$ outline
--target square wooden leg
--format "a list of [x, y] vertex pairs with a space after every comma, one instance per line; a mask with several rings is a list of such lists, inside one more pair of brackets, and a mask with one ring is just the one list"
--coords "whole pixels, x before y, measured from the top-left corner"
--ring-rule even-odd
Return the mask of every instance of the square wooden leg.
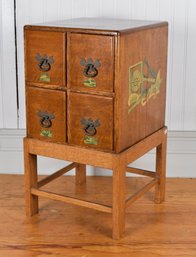
[[34, 187], [36, 188], [37, 186], [37, 156], [32, 154], [29, 154], [28, 149], [28, 142], [24, 140], [24, 165], [25, 185], [25, 189], [26, 209], [26, 215], [28, 216], [32, 216], [37, 213], [38, 213], [38, 196], [35, 196], [31, 194], [31, 188]]
[[114, 157], [113, 164], [113, 198], [112, 203], [113, 233], [113, 239], [118, 239], [123, 236], [123, 235], [125, 231], [125, 189], [126, 169], [126, 165], [124, 157], [121, 158], [121, 155]]
[[75, 177], [76, 181], [76, 185], [81, 185], [86, 183], [86, 165], [84, 164], [78, 164], [76, 168], [76, 179]]
[[155, 203], [160, 203], [164, 201], [165, 199], [165, 192], [166, 174], [166, 157], [167, 139], [167, 133], [166, 135], [165, 133], [164, 138], [161, 144], [157, 146], [156, 151], [156, 175], [158, 179], [158, 184], [156, 184], [155, 189]]

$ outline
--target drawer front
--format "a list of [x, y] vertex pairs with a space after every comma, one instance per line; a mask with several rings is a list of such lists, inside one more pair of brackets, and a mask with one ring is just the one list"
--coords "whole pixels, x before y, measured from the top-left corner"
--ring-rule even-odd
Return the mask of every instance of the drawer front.
[[113, 151], [113, 98], [108, 97], [104, 97], [70, 92], [68, 95], [68, 104], [69, 108], [68, 117], [68, 143], [78, 145], [106, 150]]
[[26, 89], [27, 105], [27, 136], [43, 140], [62, 143], [66, 143], [66, 92], [58, 91], [29, 87]]
[[113, 82], [114, 60], [114, 37], [112, 36], [88, 35], [84, 34], [68, 33], [68, 64], [69, 62], [68, 71], [68, 87], [71, 88], [77, 89], [81, 91], [92, 91], [113, 92]]
[[60, 32], [35, 31], [29, 30], [25, 30], [25, 52], [26, 74], [26, 80], [29, 82], [33, 82], [46, 84], [59, 85], [61, 86], [65, 85], [65, 70], [66, 72], [65, 63], [65, 34]]

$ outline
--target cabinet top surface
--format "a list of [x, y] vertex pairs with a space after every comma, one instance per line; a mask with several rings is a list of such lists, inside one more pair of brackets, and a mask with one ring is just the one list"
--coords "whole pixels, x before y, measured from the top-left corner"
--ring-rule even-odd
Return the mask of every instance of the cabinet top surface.
[[115, 19], [103, 18], [77, 18], [73, 19], [64, 20], [49, 22], [36, 24], [32, 24], [35, 26], [54, 27], [68, 28], [83, 29], [105, 30], [114, 31], [122, 31], [131, 29], [135, 29], [139, 28], [144, 27], [158, 26], [166, 24], [165, 22], [157, 21], [136, 20]]

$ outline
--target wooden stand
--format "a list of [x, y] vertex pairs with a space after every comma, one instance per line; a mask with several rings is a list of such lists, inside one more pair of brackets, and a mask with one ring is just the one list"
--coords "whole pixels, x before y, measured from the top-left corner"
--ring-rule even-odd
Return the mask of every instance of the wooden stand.
[[[38, 213], [38, 197], [40, 196], [55, 200], [82, 206], [109, 213], [112, 213], [113, 227], [113, 239], [118, 239], [124, 234], [125, 226], [125, 208], [135, 201], [154, 186], [155, 186], [155, 203], [160, 203], [164, 201], [165, 191], [165, 177], [166, 155], [167, 129], [166, 126], [126, 150], [118, 154], [103, 152], [86, 148], [82, 148], [74, 146], [51, 143], [29, 138], [24, 138], [24, 152], [25, 174], [26, 206], [26, 212], [28, 217]], [[79, 185], [85, 183], [86, 179], [86, 164], [113, 170], [113, 189], [112, 206], [107, 206], [62, 195], [46, 191], [40, 189], [41, 187], [74, 168], [76, 168], [76, 184]], [[45, 156], [73, 162], [73, 163], [38, 182], [37, 177], [37, 155]], [[125, 199], [125, 186], [126, 172], [128, 172], [153, 177], [152, 181], [132, 196]], [[156, 171], [154, 172], [128, 167], [128, 165], [149, 151], [156, 146]]]

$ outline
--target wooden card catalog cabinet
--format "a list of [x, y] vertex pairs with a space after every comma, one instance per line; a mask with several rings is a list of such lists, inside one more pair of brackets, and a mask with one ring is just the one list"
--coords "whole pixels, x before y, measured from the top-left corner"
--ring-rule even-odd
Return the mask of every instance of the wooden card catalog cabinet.
[[87, 19], [83, 18], [32, 26], [30, 25], [25, 26], [25, 60], [27, 119], [27, 136], [41, 140], [90, 148], [111, 152], [118, 153], [131, 146], [163, 127], [165, 122], [165, 105], [168, 26], [166, 22], [153, 22], [143, 21], [99, 19], [91, 18]]
[[[167, 131], [165, 124], [165, 111], [168, 27], [167, 22], [158, 22], [88, 18], [81, 18], [65, 21], [25, 26], [25, 59], [26, 93], [27, 136], [24, 141], [25, 186], [26, 196], [26, 212], [29, 217], [38, 213], [38, 197], [44, 197], [93, 209], [112, 214], [112, 239], [119, 239], [125, 232], [125, 209], [150, 189], [155, 186], [155, 202], [160, 203], [164, 201], [165, 193], [166, 155]], [[86, 184], [86, 165], [90, 165], [110, 169], [113, 173], [110, 187], [112, 183], [112, 205], [101, 204], [39, 189], [70, 170], [75, 169], [76, 179], [76, 185]], [[41, 180], [37, 181], [37, 155], [70, 161], [72, 163]], [[134, 173], [151, 177], [152, 180], [132, 196], [126, 197], [126, 172]], [[156, 166], [155, 171], [133, 168], [128, 165], [156, 147]]]

